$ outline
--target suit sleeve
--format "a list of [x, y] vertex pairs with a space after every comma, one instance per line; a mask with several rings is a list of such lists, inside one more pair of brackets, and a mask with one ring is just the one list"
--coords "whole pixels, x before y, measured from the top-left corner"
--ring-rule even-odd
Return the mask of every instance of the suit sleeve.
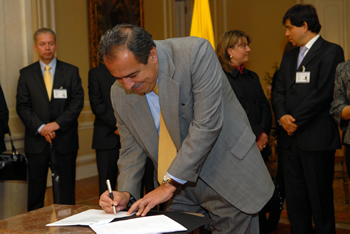
[[292, 110], [291, 115], [296, 119], [295, 123], [301, 128], [306, 125], [316, 116], [320, 114], [325, 108], [325, 104], [330, 104], [332, 100], [333, 96], [334, 84], [334, 79], [336, 68], [338, 64], [344, 61], [344, 54], [342, 49], [339, 45], [334, 48], [330, 49], [331, 50], [325, 57], [321, 59], [321, 63], [319, 64], [319, 68], [317, 80], [317, 87], [312, 90], [296, 108]]
[[16, 109], [19, 116], [26, 127], [26, 130], [29, 131], [33, 135], [37, 134], [37, 130], [42, 124], [46, 124], [35, 112], [33, 109], [32, 102], [29, 89], [27, 83], [29, 74], [21, 71], [20, 76], [18, 82], [16, 98]]
[[349, 83], [348, 82], [350, 74], [350, 65], [349, 61], [338, 65], [336, 70], [335, 81], [333, 97], [333, 101], [331, 105], [330, 113], [333, 118], [344, 132], [346, 130], [348, 126], [349, 120], [342, 120], [342, 112], [344, 108], [350, 104], [348, 99], [346, 93], [349, 92], [349, 88], [345, 85]]
[[60, 127], [63, 132], [69, 131], [73, 123], [74, 124], [75, 124], [83, 107], [84, 101], [84, 92], [81, 83], [81, 77], [80, 79], [78, 68], [74, 67], [71, 76], [71, 84], [70, 82], [71, 97], [68, 105], [63, 113], [57, 117], [55, 121], [59, 124]]
[[[126, 191], [133, 195], [137, 199], [139, 199], [141, 194], [141, 188], [142, 178], [144, 174], [145, 167], [147, 158], [148, 157], [146, 153], [140, 146], [128, 129], [116, 111], [114, 113], [118, 123], [118, 130], [120, 135], [120, 139], [121, 147], [118, 162], [117, 161], [120, 174], [118, 176], [118, 191]], [[116, 103], [119, 98], [117, 95], [117, 88], [114, 84], [111, 89], [111, 100], [113, 109], [116, 110]]]
[[95, 72], [98, 71], [93, 69], [89, 71], [88, 83], [89, 95], [89, 97], [90, 103], [93, 114], [99, 119], [105, 122], [105, 124], [109, 126], [113, 129], [117, 128], [116, 127], [116, 119], [113, 112], [113, 109], [108, 107], [108, 106], [105, 102], [102, 95], [103, 91], [99, 81], [99, 79], [103, 79], [107, 77], [102, 77], [98, 75], [102, 73]]
[[285, 101], [286, 103], [285, 96], [286, 91], [285, 88], [285, 80], [281, 71], [287, 70], [286, 69], [286, 65], [289, 61], [290, 62], [287, 58], [286, 53], [283, 57], [280, 67], [280, 70], [279, 70], [274, 78], [273, 87], [271, 95], [272, 99], [272, 105], [276, 120], [277, 121], [284, 115], [288, 114], [288, 113], [285, 106]]
[[190, 53], [191, 76], [192, 86], [193, 105], [187, 108], [193, 108], [193, 119], [189, 126], [188, 133], [183, 142], [180, 149], [168, 170], [168, 173], [177, 178], [192, 182], [196, 181], [202, 166], [206, 158], [210, 152], [218, 137], [221, 131], [223, 124], [222, 91], [222, 80], [226, 78], [224, 73], [213, 49], [209, 42], [199, 38], [192, 46]]

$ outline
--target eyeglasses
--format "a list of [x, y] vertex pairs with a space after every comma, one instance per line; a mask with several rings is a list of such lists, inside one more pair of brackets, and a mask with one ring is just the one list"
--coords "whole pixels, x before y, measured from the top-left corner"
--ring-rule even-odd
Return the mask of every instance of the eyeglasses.
[[246, 43], [242, 43], [244, 44], [236, 45], [244, 49], [245, 49], [250, 45]]

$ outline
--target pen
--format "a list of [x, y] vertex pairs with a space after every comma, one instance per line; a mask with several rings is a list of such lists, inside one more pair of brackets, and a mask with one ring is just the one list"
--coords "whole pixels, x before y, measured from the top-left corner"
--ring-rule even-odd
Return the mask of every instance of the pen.
[[[109, 193], [110, 198], [113, 200], [114, 198], [112, 190], [109, 179], [107, 179], [106, 182]], [[113, 209], [115, 215], [117, 213], [116, 210], [115, 206], [113, 204]]]

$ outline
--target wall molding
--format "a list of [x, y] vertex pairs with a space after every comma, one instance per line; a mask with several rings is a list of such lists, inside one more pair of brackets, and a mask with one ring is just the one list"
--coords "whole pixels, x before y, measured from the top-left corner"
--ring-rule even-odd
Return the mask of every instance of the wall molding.
[[324, 38], [326, 40], [338, 44], [343, 47], [345, 58], [348, 58], [349, 52], [348, 53], [349, 48], [348, 27], [348, 21], [350, 20], [350, 16], [348, 14], [348, 0], [305, 0], [305, 3], [314, 5], [317, 11], [320, 22], [322, 26], [320, 33]]

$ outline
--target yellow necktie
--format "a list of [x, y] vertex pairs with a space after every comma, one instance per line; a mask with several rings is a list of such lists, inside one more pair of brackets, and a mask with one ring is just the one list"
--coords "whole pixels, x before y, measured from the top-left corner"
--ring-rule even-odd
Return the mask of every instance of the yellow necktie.
[[53, 86], [52, 76], [49, 70], [50, 70], [50, 66], [48, 64], [45, 68], [44, 79], [45, 84], [49, 99], [51, 101], [52, 90]]
[[[160, 184], [163, 182], [163, 178], [167, 171], [174, 158], [176, 157], [177, 153], [176, 147], [175, 146], [172, 140], [167, 127], [164, 121], [164, 119], [161, 110], [160, 113], [160, 119], [159, 136], [158, 157], [158, 180]], [[153, 90], [158, 96], [158, 84], [157, 82]]]

